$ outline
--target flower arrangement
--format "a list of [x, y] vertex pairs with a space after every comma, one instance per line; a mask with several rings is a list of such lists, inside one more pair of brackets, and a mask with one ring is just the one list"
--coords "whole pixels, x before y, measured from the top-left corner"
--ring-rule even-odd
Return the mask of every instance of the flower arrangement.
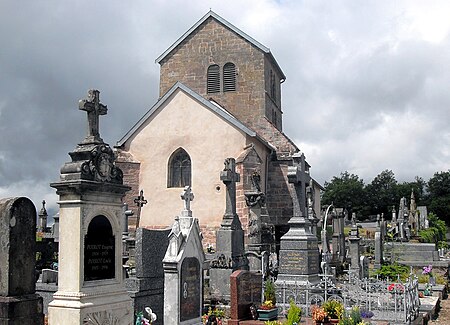
[[141, 312], [137, 313], [136, 317], [136, 321], [135, 325], [149, 325], [156, 321], [157, 317], [155, 313], [153, 313], [151, 308], [149, 307], [145, 307], [145, 313], [146, 313], [148, 318], [145, 318], [144, 316], [144, 312]]
[[270, 279], [268, 279], [264, 284], [264, 300], [267, 301], [271, 301], [275, 306], [276, 302], [276, 299], [275, 286], [274, 282]]
[[391, 283], [387, 288], [389, 292], [393, 294], [396, 293], [402, 293], [404, 292], [404, 288], [402, 284], [396, 283]]
[[361, 313], [361, 317], [364, 318], [372, 318], [374, 315], [375, 314], [371, 311], [367, 310], [362, 310]]
[[422, 274], [424, 275], [428, 275], [429, 277], [433, 277], [433, 273], [432, 270], [433, 268], [431, 264], [430, 265], [423, 267], [423, 269]]
[[344, 313], [344, 307], [342, 302], [332, 299], [327, 301], [323, 304], [323, 308], [328, 315], [331, 319], [340, 319], [343, 317]]
[[208, 313], [203, 315], [202, 318], [202, 324], [213, 324], [222, 325], [222, 320], [225, 316], [225, 312], [223, 309], [217, 308], [211, 309], [213, 308], [209, 307], [208, 312]]
[[314, 322], [323, 322], [328, 315], [327, 314], [325, 310], [321, 307], [317, 305], [312, 305], [311, 308], [311, 316]]

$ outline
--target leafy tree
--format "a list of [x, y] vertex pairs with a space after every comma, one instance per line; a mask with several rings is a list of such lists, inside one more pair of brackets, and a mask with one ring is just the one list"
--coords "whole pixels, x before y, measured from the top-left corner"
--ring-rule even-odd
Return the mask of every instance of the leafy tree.
[[396, 204], [397, 192], [397, 182], [394, 173], [390, 170], [384, 170], [378, 175], [374, 178], [371, 184], [367, 185], [365, 189], [367, 194], [368, 202], [371, 207], [371, 214], [379, 214], [384, 213], [387, 217], [391, 212], [392, 206]]
[[322, 197], [322, 205], [326, 206], [332, 203], [337, 207], [346, 208], [349, 214], [353, 212], [361, 212], [365, 200], [364, 183], [357, 175], [351, 174], [347, 171], [341, 173], [339, 177], [334, 176], [330, 182], [325, 182], [324, 186], [325, 190]]
[[416, 176], [414, 182], [404, 182], [400, 184], [397, 184], [396, 204], [398, 205], [399, 200], [403, 197], [407, 198], [409, 200], [411, 194], [411, 190], [413, 190], [416, 202], [418, 205], [424, 203], [425, 197], [426, 182], [421, 177], [417, 176]]
[[437, 215], [440, 219], [445, 221], [448, 224], [450, 224], [450, 170], [446, 172], [436, 172], [432, 178], [428, 182], [428, 190], [429, 210]]

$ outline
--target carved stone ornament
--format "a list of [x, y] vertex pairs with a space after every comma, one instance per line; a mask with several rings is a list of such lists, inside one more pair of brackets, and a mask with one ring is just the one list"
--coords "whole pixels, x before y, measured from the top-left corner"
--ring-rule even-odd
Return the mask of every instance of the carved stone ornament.
[[120, 325], [124, 324], [123, 320], [125, 320], [128, 314], [120, 316], [115, 314], [111, 311], [96, 311], [98, 312], [94, 312], [87, 314], [83, 320], [83, 325]]
[[114, 154], [112, 150], [107, 144], [102, 144], [95, 147], [91, 152], [91, 157], [89, 161], [83, 163], [82, 168], [82, 173], [87, 175], [91, 175], [94, 180], [102, 182], [123, 183], [123, 174], [121, 170], [115, 166], [114, 161]]
[[222, 254], [217, 257], [217, 258], [212, 260], [210, 264], [210, 267], [213, 268], [220, 268], [225, 269], [232, 268], [232, 259], [229, 257], [227, 257], [223, 254]]

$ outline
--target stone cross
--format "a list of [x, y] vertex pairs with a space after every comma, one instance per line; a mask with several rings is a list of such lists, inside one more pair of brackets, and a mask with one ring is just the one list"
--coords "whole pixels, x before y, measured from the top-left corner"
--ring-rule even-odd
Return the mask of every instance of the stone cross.
[[148, 201], [144, 198], [143, 191], [141, 188], [139, 195], [139, 196], [134, 199], [134, 202], [138, 208], [137, 216], [136, 229], [139, 227], [140, 219], [141, 209]]
[[220, 178], [226, 186], [226, 209], [223, 220], [223, 223], [231, 225], [231, 221], [237, 217], [236, 210], [236, 183], [240, 181], [240, 174], [236, 172], [236, 164], [234, 158], [226, 158], [224, 164], [225, 166], [223, 171], [221, 171]]
[[190, 211], [190, 202], [193, 201], [194, 197], [194, 195], [192, 191], [191, 186], [186, 186], [181, 194], [182, 201], [183, 199], [184, 201], [184, 209], [188, 211]]
[[100, 137], [99, 130], [99, 115], [107, 115], [107, 106], [100, 103], [99, 94], [101, 93], [97, 90], [92, 89], [88, 91], [88, 95], [87, 99], [79, 100], [79, 109], [87, 112], [88, 123], [87, 130], [87, 135], [83, 143], [103, 143], [103, 141]]
[[306, 205], [306, 186], [310, 181], [310, 177], [309, 173], [306, 169], [306, 163], [304, 153], [298, 152], [292, 156], [293, 160], [293, 166], [288, 166], [288, 181], [294, 185], [295, 194], [293, 197], [293, 202], [294, 216], [307, 216]]

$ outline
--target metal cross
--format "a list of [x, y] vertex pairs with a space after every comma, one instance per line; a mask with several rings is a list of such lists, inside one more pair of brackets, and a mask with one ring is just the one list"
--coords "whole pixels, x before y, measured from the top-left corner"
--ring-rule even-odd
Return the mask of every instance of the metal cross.
[[141, 188], [139, 195], [139, 196], [134, 199], [134, 202], [138, 208], [137, 215], [136, 230], [139, 226], [140, 220], [141, 209], [148, 201], [144, 198], [143, 191]]
[[292, 156], [293, 160], [293, 166], [288, 166], [288, 182], [294, 184], [295, 194], [293, 200], [294, 216], [307, 216], [306, 205], [306, 186], [310, 181], [311, 178], [306, 168], [306, 163], [304, 153], [298, 152]]
[[100, 138], [99, 129], [99, 115], [107, 115], [107, 106], [100, 103], [99, 94], [101, 93], [97, 90], [91, 89], [88, 92], [88, 98], [79, 101], [79, 109], [87, 112], [88, 123], [87, 130], [87, 134], [86, 138], [84, 142], [93, 142], [96, 143], [104, 141]]
[[191, 186], [186, 186], [180, 196], [181, 196], [181, 199], [184, 200], [184, 210], [190, 211], [190, 202], [193, 201], [194, 197], [194, 195], [192, 191]]

